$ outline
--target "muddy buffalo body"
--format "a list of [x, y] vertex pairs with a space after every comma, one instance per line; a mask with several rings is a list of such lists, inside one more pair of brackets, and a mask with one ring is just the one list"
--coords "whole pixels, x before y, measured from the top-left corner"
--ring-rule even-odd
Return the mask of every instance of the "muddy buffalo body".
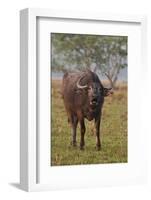
[[68, 120], [71, 125], [72, 131], [72, 141], [71, 141], [73, 146], [76, 146], [76, 132], [78, 121], [80, 124], [80, 133], [81, 131], [80, 148], [81, 150], [84, 149], [85, 142], [84, 141], [84, 137], [86, 129], [85, 126], [85, 121], [84, 123], [85, 118], [90, 121], [95, 119], [96, 139], [96, 146], [97, 150], [100, 150], [101, 146], [100, 135], [100, 129], [101, 113], [104, 100], [104, 97], [109, 95], [112, 91], [111, 88], [104, 88], [102, 84], [97, 75], [93, 72], [89, 70], [82, 72], [76, 72], [72, 73], [66, 72], [63, 77], [62, 88], [62, 92], [65, 108], [68, 116]]

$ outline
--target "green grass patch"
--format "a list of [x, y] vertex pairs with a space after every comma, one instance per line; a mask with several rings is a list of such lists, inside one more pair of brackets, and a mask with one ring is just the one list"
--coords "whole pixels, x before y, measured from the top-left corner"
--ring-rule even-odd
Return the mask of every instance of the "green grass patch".
[[82, 152], [79, 148], [80, 136], [80, 131], [78, 126], [77, 137], [77, 142], [78, 146], [74, 147], [70, 145], [71, 137], [71, 130], [70, 125], [67, 120], [67, 116], [64, 107], [63, 100], [60, 93], [61, 83], [59, 80], [52, 80], [52, 100], [51, 105], [52, 111], [51, 116], [52, 120], [51, 127], [51, 143], [50, 147], [51, 155], [51, 161], [50, 165], [54, 166], [61, 165], [69, 165], [86, 164], [109, 163], [123, 163], [127, 162], [127, 88], [126, 84], [119, 84], [117, 89], [112, 96], [105, 98], [102, 115], [101, 128], [101, 134], [102, 148], [99, 152], [95, 148], [95, 134], [93, 121], [89, 122], [85, 119], [86, 125], [85, 144], [85, 148]]

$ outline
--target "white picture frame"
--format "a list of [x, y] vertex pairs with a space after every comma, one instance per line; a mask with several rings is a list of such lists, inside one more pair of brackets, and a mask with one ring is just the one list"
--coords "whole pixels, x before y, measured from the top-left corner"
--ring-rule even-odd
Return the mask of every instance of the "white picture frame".
[[[46, 9], [31, 9], [27, 9], [21, 10], [20, 15], [20, 182], [21, 188], [27, 191], [51, 190], [54, 189], [71, 188], [78, 187], [78, 183], [74, 184], [72, 182], [64, 184], [64, 182], [57, 184], [57, 181], [55, 184], [51, 183], [40, 183], [37, 177], [38, 177], [40, 172], [39, 167], [39, 162], [38, 158], [39, 152], [38, 138], [37, 134], [38, 130], [38, 100], [39, 96], [38, 91], [37, 64], [38, 60], [37, 55], [37, 21], [38, 17], [50, 19], [57, 19], [75, 21], [82, 21], [101, 22], [99, 21], [114, 23], [118, 23], [122, 24], [125, 23], [129, 26], [133, 26], [134, 24], [138, 24], [140, 29], [140, 35], [141, 59], [140, 68], [141, 66], [140, 74], [145, 70], [147, 65], [146, 60], [147, 43], [146, 38], [147, 31], [146, 24], [146, 17], [141, 15], [137, 16], [131, 16], [107, 14], [93, 13], [80, 12], [66, 11], [57, 11]], [[109, 177], [104, 183], [100, 183], [96, 179], [96, 174], [93, 179], [93, 173], [91, 176], [92, 180], [96, 180], [96, 184], [83, 182], [83, 184], [79, 184], [79, 187], [90, 187], [114, 185], [126, 185], [131, 184], [142, 183], [146, 182], [147, 177], [146, 168], [146, 158], [145, 154], [146, 150], [146, 133], [142, 133], [142, 129], [140, 133], [142, 147], [141, 145], [140, 160], [142, 161], [139, 168], [139, 175], [131, 176], [133, 175], [127, 176], [129, 177], [122, 180], [120, 179], [115, 180], [115, 176], [111, 181]], [[91, 167], [91, 172], [96, 167], [99, 171], [100, 165]], [[109, 167], [112, 173], [116, 167], [110, 165]], [[119, 174], [124, 172], [123, 170], [115, 169]]]

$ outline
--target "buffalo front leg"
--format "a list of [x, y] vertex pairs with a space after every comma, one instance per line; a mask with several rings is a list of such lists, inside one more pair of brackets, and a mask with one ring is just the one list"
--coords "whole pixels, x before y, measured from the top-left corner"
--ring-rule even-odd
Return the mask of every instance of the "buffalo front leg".
[[71, 144], [74, 146], [76, 146], [77, 142], [76, 144], [76, 132], [78, 121], [77, 117], [76, 116], [72, 116], [71, 119], [71, 127], [72, 125], [71, 136], [72, 137]]
[[85, 128], [84, 119], [82, 119], [81, 121], [80, 119], [80, 124], [81, 134], [80, 147], [81, 150], [85, 149], [84, 148], [85, 142], [84, 142]]
[[100, 136], [100, 118], [102, 117], [99, 116], [95, 118], [95, 122], [96, 134], [96, 149], [99, 150], [101, 149], [101, 145]]

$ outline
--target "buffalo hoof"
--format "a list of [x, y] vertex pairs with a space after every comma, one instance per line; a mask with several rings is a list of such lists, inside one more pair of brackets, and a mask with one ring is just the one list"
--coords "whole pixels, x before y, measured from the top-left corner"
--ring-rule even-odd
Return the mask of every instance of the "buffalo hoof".
[[80, 150], [84, 151], [82, 150], [84, 150], [84, 146], [80, 146]]
[[96, 150], [99, 151], [101, 150], [101, 146], [96, 146]]
[[77, 147], [77, 143], [72, 141], [71, 140], [71, 144], [73, 147]]

